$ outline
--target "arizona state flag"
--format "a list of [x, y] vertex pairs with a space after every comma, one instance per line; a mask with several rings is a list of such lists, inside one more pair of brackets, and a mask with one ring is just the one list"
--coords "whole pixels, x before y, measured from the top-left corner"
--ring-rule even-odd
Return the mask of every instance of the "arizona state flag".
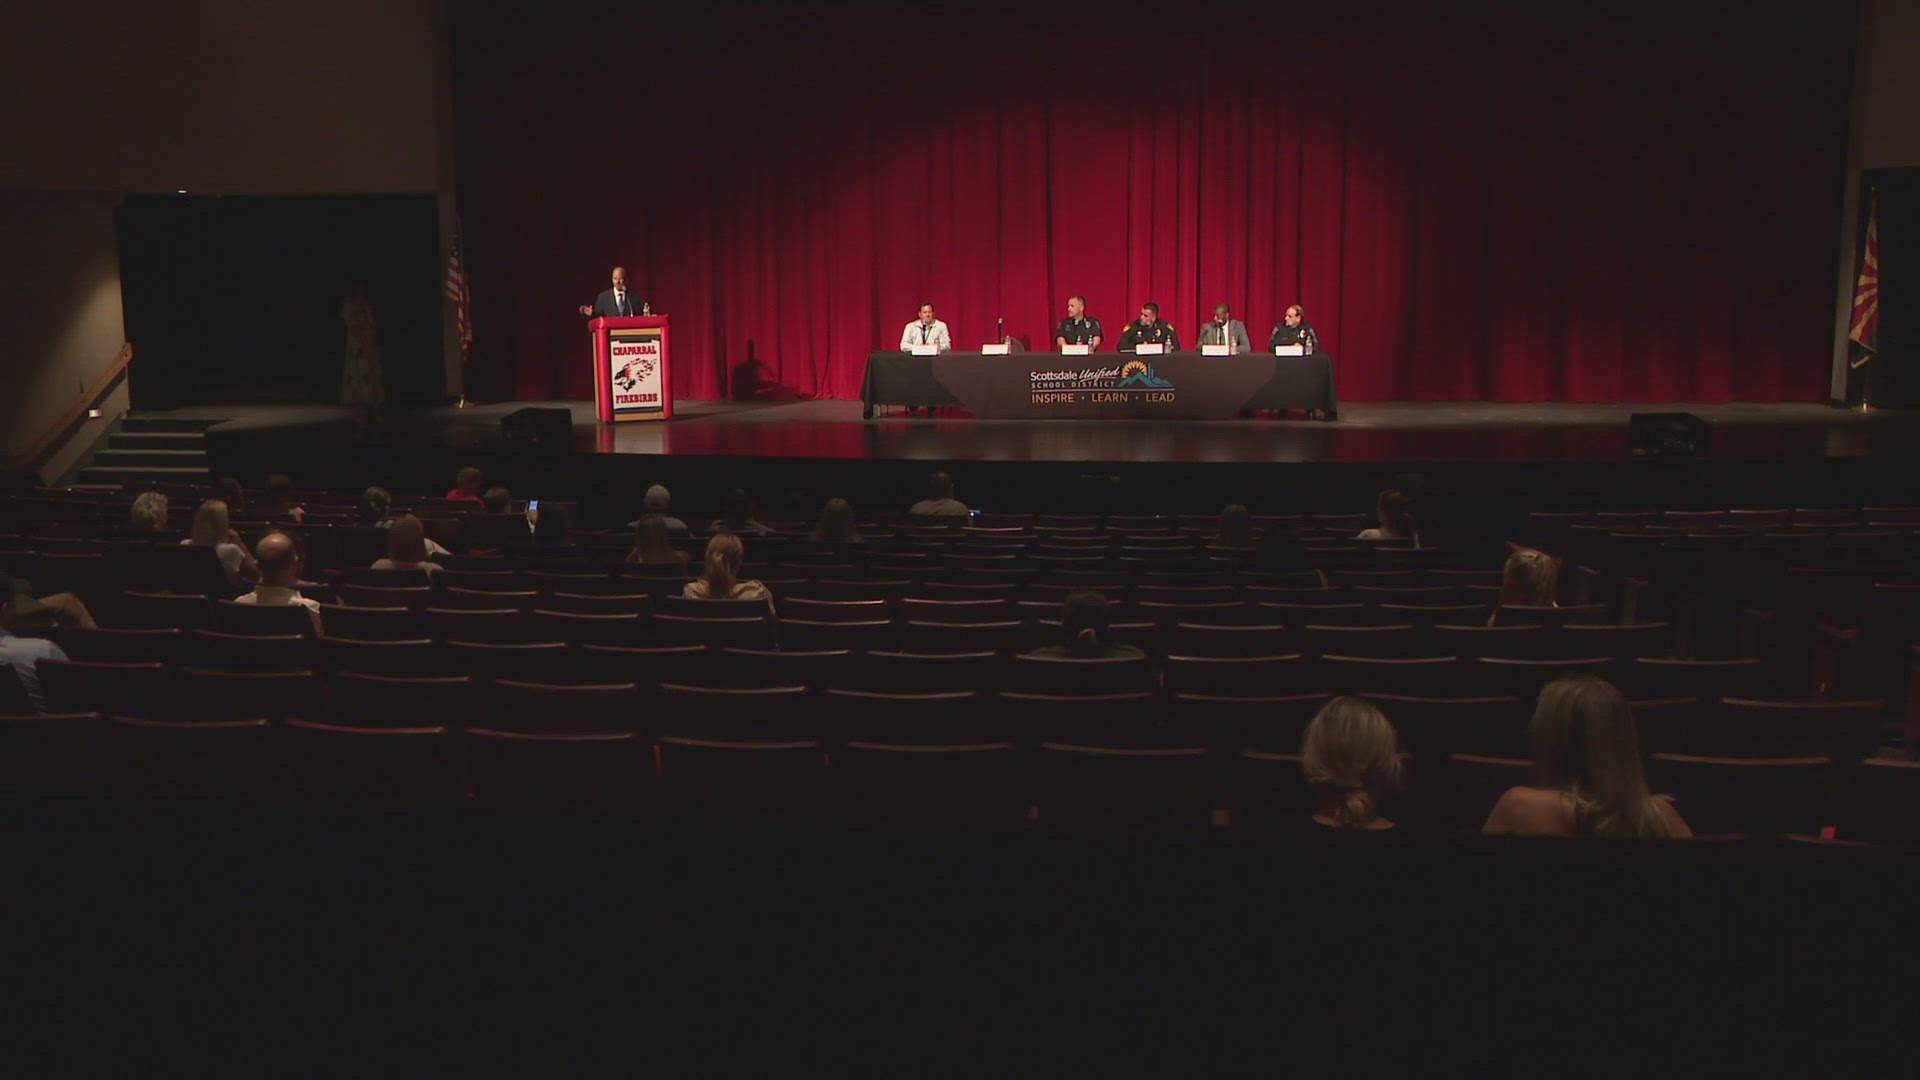
[[1877, 349], [1878, 315], [1877, 196], [1870, 195], [1867, 231], [1859, 272], [1856, 281], [1850, 326], [1849, 339], [1863, 348], [1866, 354], [1851, 363], [1853, 367], [1860, 367], [1870, 360]]

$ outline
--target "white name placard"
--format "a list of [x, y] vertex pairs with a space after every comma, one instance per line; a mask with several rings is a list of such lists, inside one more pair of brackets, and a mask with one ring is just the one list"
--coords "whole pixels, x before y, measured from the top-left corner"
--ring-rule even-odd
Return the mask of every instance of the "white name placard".
[[1136, 348], [1136, 354], [1141, 355], [1160, 355], [1164, 353], [1164, 346], [1160, 343], [1141, 343]]
[[1226, 344], [1207, 344], [1201, 346], [1201, 353], [1205, 356], [1226, 356], [1230, 355], [1230, 347]]
[[1280, 345], [1274, 347], [1274, 354], [1278, 356], [1305, 356], [1304, 346], [1297, 344], [1292, 345]]
[[1090, 355], [1091, 351], [1091, 346], [1084, 344], [1065, 344], [1062, 349], [1062, 354], [1068, 356], [1083, 356]]
[[916, 356], [936, 356], [939, 352], [939, 345], [930, 343], [913, 343], [910, 347], [910, 354]]
[[1006, 343], [990, 343], [983, 344], [980, 350], [983, 355], [1008, 355], [1010, 352], [1010, 346]]

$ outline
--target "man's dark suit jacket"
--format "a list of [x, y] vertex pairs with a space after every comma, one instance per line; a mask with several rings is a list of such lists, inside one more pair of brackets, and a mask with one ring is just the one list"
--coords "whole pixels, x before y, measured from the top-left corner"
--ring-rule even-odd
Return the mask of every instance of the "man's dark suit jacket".
[[[610, 288], [599, 293], [593, 306], [593, 317], [622, 315], [616, 304], [614, 290]], [[623, 314], [633, 316], [640, 316], [642, 307], [642, 300], [629, 288], [626, 293], [626, 302], [629, 310]]]

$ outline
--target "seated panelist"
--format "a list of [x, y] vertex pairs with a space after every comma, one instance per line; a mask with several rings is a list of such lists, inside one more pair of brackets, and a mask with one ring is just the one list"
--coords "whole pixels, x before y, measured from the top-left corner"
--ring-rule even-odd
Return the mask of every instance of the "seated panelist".
[[1202, 346], [1226, 344], [1230, 353], [1239, 354], [1251, 351], [1250, 337], [1243, 321], [1231, 318], [1230, 306], [1223, 301], [1215, 306], [1212, 320], [1203, 325], [1198, 344]]
[[923, 303], [918, 310], [918, 317], [904, 326], [899, 351], [907, 352], [915, 345], [931, 344], [938, 347], [941, 352], [950, 351], [952, 347], [948, 325], [936, 318], [933, 305]]
[[1055, 347], [1057, 352], [1069, 345], [1086, 344], [1091, 349], [1097, 349], [1102, 340], [1102, 329], [1098, 319], [1085, 314], [1085, 298], [1076, 294], [1067, 299], [1067, 317], [1057, 325]]
[[1136, 352], [1139, 345], [1158, 343], [1169, 353], [1178, 351], [1180, 346], [1178, 337], [1172, 326], [1159, 318], [1158, 304], [1150, 301], [1142, 305], [1139, 318], [1124, 330], [1118, 344], [1119, 351], [1123, 353]]
[[1304, 318], [1304, 309], [1296, 303], [1285, 310], [1283, 323], [1275, 327], [1270, 338], [1269, 349], [1280, 346], [1299, 344], [1309, 356], [1319, 351], [1317, 334]]

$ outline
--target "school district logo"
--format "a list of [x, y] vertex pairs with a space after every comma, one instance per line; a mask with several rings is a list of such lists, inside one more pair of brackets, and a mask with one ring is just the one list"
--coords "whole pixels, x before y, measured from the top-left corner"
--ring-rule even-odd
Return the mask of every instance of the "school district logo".
[[1135, 359], [1126, 363], [1121, 369], [1118, 387], [1124, 389], [1128, 388], [1162, 390], [1172, 388], [1173, 383], [1156, 375], [1152, 366], [1143, 361]]

